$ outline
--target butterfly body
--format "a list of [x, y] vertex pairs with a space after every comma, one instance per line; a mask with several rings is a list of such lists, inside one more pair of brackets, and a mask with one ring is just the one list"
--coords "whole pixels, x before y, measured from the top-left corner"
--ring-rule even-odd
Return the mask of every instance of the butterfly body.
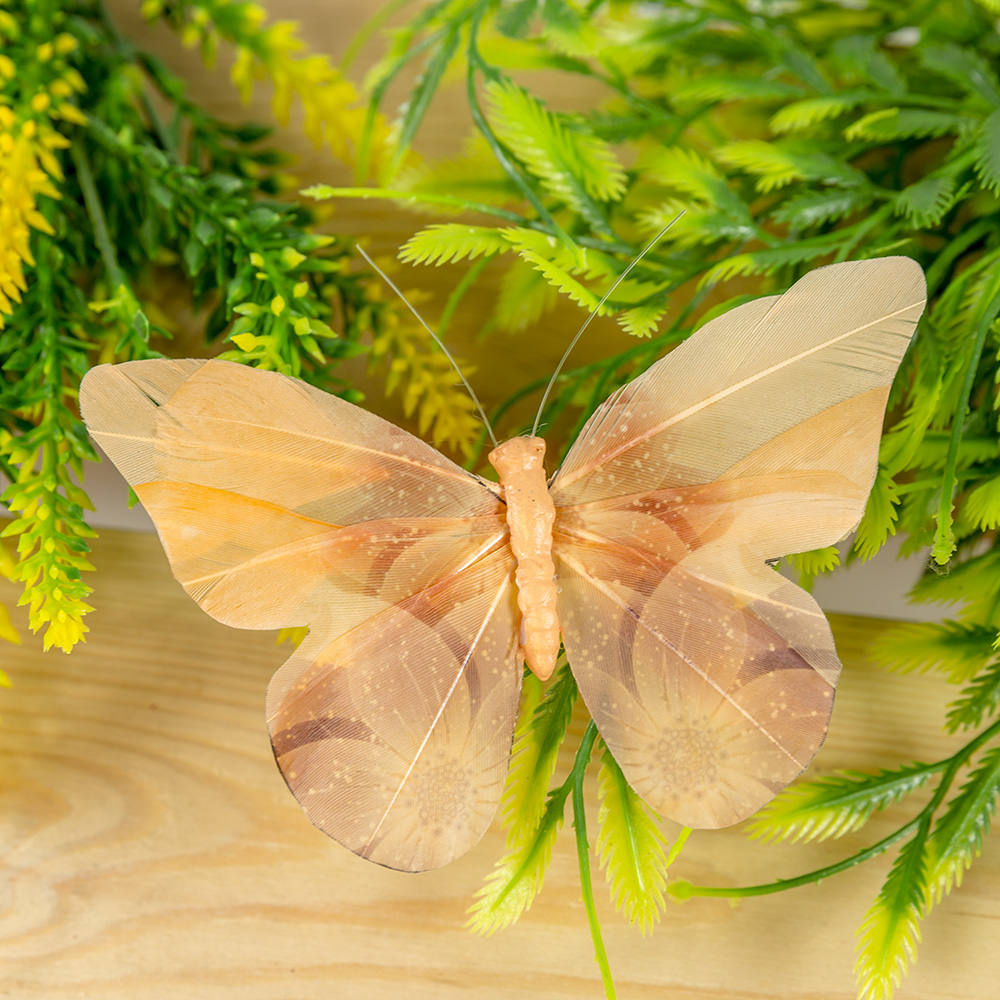
[[553, 672], [560, 646], [560, 628], [557, 606], [556, 572], [552, 557], [553, 531], [556, 511], [544, 473], [545, 440], [534, 435], [512, 438], [495, 449], [487, 457], [497, 472], [506, 508], [506, 520], [510, 534], [510, 546], [516, 560], [515, 578], [518, 608], [521, 616], [519, 652], [529, 667], [542, 681], [548, 679]]
[[924, 305], [924, 277], [913, 260], [896, 257], [834, 265], [810, 272], [783, 295], [750, 301], [713, 320], [597, 408], [547, 485], [540, 438], [514, 438], [492, 453], [499, 485], [463, 470], [425, 443], [362, 409], [283, 375], [219, 361], [142, 361], [94, 368], [81, 387], [81, 406], [90, 431], [132, 484], [157, 526], [176, 577], [209, 614], [232, 626], [265, 629], [308, 624], [310, 633], [268, 686], [266, 716], [275, 755], [286, 781], [313, 823], [353, 851], [383, 865], [414, 872], [443, 865], [475, 845], [495, 814], [507, 771], [524, 659], [542, 677], [551, 672], [560, 637], [586, 706], [629, 782], [658, 812], [691, 827], [719, 827], [745, 819], [804, 769], [825, 737], [840, 667], [827, 621], [813, 598], [771, 569], [774, 558], [836, 543], [859, 523], [874, 476], [888, 390]]

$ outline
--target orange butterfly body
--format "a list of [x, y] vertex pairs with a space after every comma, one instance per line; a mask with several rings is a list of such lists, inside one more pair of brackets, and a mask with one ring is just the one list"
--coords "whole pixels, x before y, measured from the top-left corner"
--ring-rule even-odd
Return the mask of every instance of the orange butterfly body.
[[909, 258], [887, 258], [819, 268], [782, 295], [751, 301], [712, 321], [597, 409], [546, 488], [540, 438], [515, 438], [490, 455], [501, 482], [491, 483], [456, 466], [427, 444], [358, 407], [287, 377], [224, 362], [155, 360], [96, 367], [85, 379], [80, 400], [89, 429], [135, 489], [156, 524], [176, 577], [207, 612], [228, 625], [262, 629], [308, 624], [309, 635], [268, 685], [267, 719], [276, 758], [289, 786], [313, 822], [352, 851], [386, 866], [414, 871], [441, 866], [471, 848], [489, 825], [503, 789], [516, 717], [523, 660], [542, 678], [553, 671], [560, 636], [585, 703], [629, 782], [656, 810], [691, 827], [717, 827], [740, 821], [764, 804], [807, 765], [825, 736], [840, 667], [828, 625], [814, 600], [767, 565], [777, 557], [835, 543], [857, 525], [871, 487], [887, 393], [924, 305], [923, 275]]

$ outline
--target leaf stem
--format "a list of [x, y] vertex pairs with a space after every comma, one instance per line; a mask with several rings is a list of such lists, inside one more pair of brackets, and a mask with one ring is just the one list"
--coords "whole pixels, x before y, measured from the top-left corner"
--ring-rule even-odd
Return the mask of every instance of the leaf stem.
[[594, 945], [595, 957], [600, 969], [607, 1000], [616, 1000], [616, 992], [601, 933], [600, 925], [595, 906], [591, 876], [586, 826], [585, 803], [583, 786], [584, 778], [598, 732], [595, 722], [591, 719], [584, 734], [576, 755], [571, 775], [574, 824], [580, 873], [581, 891]]

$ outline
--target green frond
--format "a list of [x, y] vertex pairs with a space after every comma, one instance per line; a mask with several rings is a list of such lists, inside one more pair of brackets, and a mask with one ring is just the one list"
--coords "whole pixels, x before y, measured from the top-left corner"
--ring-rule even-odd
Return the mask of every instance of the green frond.
[[845, 113], [873, 96], [870, 90], [858, 90], [807, 98], [787, 104], [774, 114], [770, 120], [769, 127], [774, 134], [781, 134], [806, 129]]
[[859, 990], [859, 1000], [892, 1000], [896, 988], [915, 958], [920, 936], [919, 924], [927, 903], [927, 865], [925, 836], [922, 831], [903, 846], [876, 901], [868, 911], [859, 930], [859, 954], [855, 968]]
[[610, 307], [606, 304], [598, 309], [599, 297], [584, 286], [562, 268], [534, 251], [522, 250], [519, 256], [543, 275], [549, 284], [585, 309], [589, 313], [597, 311], [601, 316], [611, 312]]
[[950, 891], [953, 885], [960, 885], [965, 871], [981, 853], [983, 837], [989, 833], [1000, 792], [1000, 746], [987, 750], [958, 793], [948, 804], [945, 812], [938, 821], [927, 843], [929, 885], [932, 898], [936, 903]]
[[558, 293], [540, 272], [524, 260], [518, 258], [512, 262], [501, 278], [495, 314], [498, 327], [509, 332], [518, 332], [532, 326], [553, 309], [558, 299]]
[[629, 334], [639, 338], [650, 337], [656, 330], [660, 320], [667, 310], [667, 302], [654, 300], [646, 304], [634, 307], [623, 312], [617, 317], [618, 324]]
[[796, 229], [814, 227], [833, 220], [840, 220], [865, 207], [872, 202], [872, 194], [867, 189], [857, 188], [830, 188], [817, 191], [805, 191], [783, 201], [774, 211], [773, 217], [776, 221], [787, 224]]
[[971, 116], [931, 109], [889, 107], [880, 109], [865, 115], [844, 129], [844, 136], [849, 141], [867, 140], [880, 143], [886, 143], [915, 138], [934, 138], [964, 133], [974, 126], [976, 120]]
[[923, 383], [919, 391], [912, 395], [910, 404], [902, 419], [884, 434], [880, 445], [879, 456], [880, 465], [885, 467], [888, 474], [894, 477], [911, 463], [938, 411], [943, 387], [939, 376], [932, 384]]
[[897, 488], [894, 480], [885, 467], [879, 464], [872, 490], [867, 502], [865, 512], [858, 526], [853, 544], [854, 549], [864, 562], [873, 557], [884, 545], [889, 535], [895, 535], [895, 524], [898, 517], [897, 506], [899, 502]]
[[788, 555], [783, 561], [794, 568], [803, 576], [809, 578], [814, 578], [818, 575], [831, 571], [840, 565], [840, 554], [836, 544], [822, 548]]
[[963, 91], [979, 96], [987, 104], [993, 107], [1000, 107], [1000, 82], [991, 64], [971, 47], [963, 47], [953, 44], [925, 45], [919, 48], [919, 58], [925, 67], [949, 79]]
[[701, 77], [685, 83], [675, 89], [671, 97], [676, 105], [682, 105], [700, 102], [774, 100], [788, 99], [802, 96], [805, 91], [801, 86], [774, 80], [735, 75], [717, 75]]
[[971, 729], [979, 726], [984, 718], [993, 716], [1000, 707], [1000, 661], [994, 661], [968, 683], [959, 696], [949, 707], [946, 726], [949, 732], [955, 732], [961, 729]]
[[952, 683], [962, 683], [972, 678], [994, 655], [994, 642], [997, 636], [996, 629], [981, 625], [945, 620], [941, 622], [916, 622], [895, 624], [886, 629], [872, 644], [871, 655], [877, 662], [891, 670], [903, 673], [922, 672], [933, 670], [946, 674]]
[[[925, 573], [914, 586], [911, 592], [911, 598], [918, 602], [951, 604], [965, 602], [959, 617], [973, 623], [986, 622], [999, 626], [1000, 622], [996, 600], [996, 595], [1000, 589], [1000, 550], [994, 549], [979, 555], [959, 561], [950, 566], [947, 574]], [[974, 673], [974, 668], [959, 679], [966, 679]]]
[[1000, 109], [989, 115], [980, 125], [975, 146], [975, 169], [984, 187], [996, 193], [1000, 193]]
[[919, 762], [894, 770], [885, 770], [870, 774], [854, 771], [842, 771], [830, 776], [793, 785], [783, 791], [757, 814], [747, 831], [750, 836], [767, 841], [806, 841], [836, 838], [860, 829], [872, 815], [920, 788], [936, 773], [933, 768]]
[[[528, 696], [515, 736], [511, 764], [501, 802], [503, 823], [507, 830], [507, 844], [512, 848], [523, 844], [533, 836], [544, 812], [549, 785], [556, 765], [559, 749], [565, 737], [577, 696], [577, 685], [565, 662], [557, 672], [552, 682], [538, 702]], [[529, 694], [537, 682], [532, 675], [524, 681]]]
[[599, 833], [595, 844], [600, 866], [605, 870], [616, 910], [624, 910], [630, 926], [637, 925], [643, 937], [651, 931], [664, 907], [667, 866], [664, 838], [655, 819], [642, 800], [628, 784], [619, 766], [605, 745], [602, 752], [602, 763], [599, 775], [599, 796], [601, 803], [598, 817]]
[[740, 254], [733, 255], [710, 268], [702, 277], [699, 283], [700, 288], [737, 277], [761, 274], [773, 274], [783, 268], [805, 263], [830, 253], [831, 247], [829, 243], [808, 243], [804, 241], [799, 243]]
[[981, 530], [992, 530], [1000, 526], [1000, 476], [994, 476], [979, 484], [968, 493], [963, 502], [962, 509], [963, 516]]
[[637, 162], [636, 169], [645, 176], [659, 184], [687, 195], [696, 200], [713, 205], [725, 192], [734, 197], [724, 176], [710, 160], [694, 150], [679, 146], [661, 146], [645, 152]]
[[560, 119], [522, 88], [508, 80], [487, 82], [485, 90], [490, 106], [490, 121], [498, 136], [550, 194], [563, 201], [574, 210], [586, 216], [593, 211], [592, 199], [598, 202], [613, 202], [621, 198], [626, 188], [626, 175], [610, 146], [597, 137]]
[[532, 903], [535, 897], [541, 890], [555, 840], [562, 823], [564, 808], [569, 786], [548, 798], [541, 820], [533, 836], [509, 851], [486, 877], [485, 883], [475, 894], [474, 901], [467, 912], [469, 918], [465, 926], [479, 934], [490, 935], [513, 924]]
[[941, 175], [929, 175], [903, 189], [895, 196], [893, 204], [895, 213], [903, 216], [914, 226], [920, 228], [931, 228], [937, 225], [956, 201], [958, 196], [954, 177], [948, 173]]
[[402, 262], [440, 265], [444, 263], [485, 256], [492, 256], [512, 249], [502, 230], [498, 228], [448, 223], [430, 226], [414, 234], [400, 249], [398, 256]]
[[768, 193], [794, 182], [807, 180], [843, 186], [856, 186], [865, 183], [864, 175], [848, 164], [826, 153], [808, 149], [801, 140], [776, 143], [759, 140], [742, 140], [725, 144], [716, 150], [716, 156], [723, 162], [758, 177], [756, 188], [761, 193]]

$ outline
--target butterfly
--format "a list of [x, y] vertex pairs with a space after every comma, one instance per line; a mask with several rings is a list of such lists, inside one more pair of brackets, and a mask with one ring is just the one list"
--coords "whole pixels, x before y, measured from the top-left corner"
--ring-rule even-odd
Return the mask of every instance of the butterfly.
[[418, 438], [357, 406], [284, 375], [217, 360], [145, 360], [95, 367], [82, 382], [81, 409], [90, 432], [122, 472], [155, 522], [175, 576], [204, 611], [227, 625], [255, 630], [308, 625], [308, 636], [268, 684], [266, 713], [274, 754], [291, 791], [315, 825], [349, 849], [381, 865], [412, 872], [440, 867], [474, 847], [494, 817], [508, 767], [524, 660], [543, 678], [551, 673], [561, 641], [587, 708], [631, 786], [659, 813], [693, 828], [716, 828], [739, 822], [760, 808], [805, 768], [825, 738], [840, 666], [828, 624], [815, 600], [772, 568], [777, 557], [836, 543], [858, 525], [872, 486], [887, 394], [926, 301], [923, 273], [909, 257], [840, 263], [809, 272], [782, 295], [751, 300], [714, 319], [603, 403], [591, 416], [555, 474], [545, 481], [542, 438], [513, 438], [491, 454], [499, 483], [465, 471]]

